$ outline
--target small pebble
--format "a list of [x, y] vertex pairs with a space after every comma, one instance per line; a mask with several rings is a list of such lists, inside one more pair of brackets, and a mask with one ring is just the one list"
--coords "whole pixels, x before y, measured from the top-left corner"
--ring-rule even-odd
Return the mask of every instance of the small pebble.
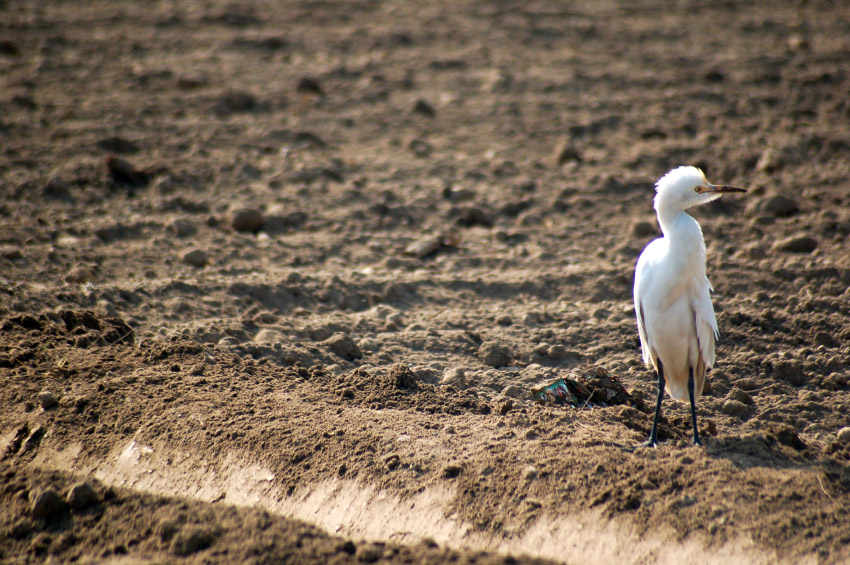
[[728, 415], [735, 416], [740, 418], [744, 418], [749, 412], [749, 408], [743, 403], [736, 400], [727, 400], [723, 405], [721, 409], [722, 412]]
[[433, 149], [432, 145], [425, 141], [420, 139], [413, 139], [409, 144], [408, 148], [413, 152], [415, 156], [420, 157], [427, 157], [432, 153]]
[[467, 385], [465, 371], [459, 367], [454, 367], [446, 370], [443, 375], [439, 383], [444, 386], [453, 386], [459, 389], [465, 389]]
[[515, 385], [508, 385], [503, 389], [501, 394], [506, 397], [508, 397], [517, 399], [524, 396], [523, 391], [521, 388]]
[[99, 495], [88, 481], [83, 481], [72, 486], [67, 497], [67, 503], [73, 508], [77, 510], [84, 509], [99, 503]]
[[183, 238], [195, 235], [197, 231], [196, 225], [190, 220], [186, 218], [178, 218], [171, 223], [170, 228], [178, 237]]
[[329, 338], [324, 342], [329, 348], [333, 352], [343, 359], [350, 360], [359, 359], [363, 356], [361, 350], [351, 337], [342, 333], [336, 333]]
[[208, 262], [208, 257], [207, 253], [199, 249], [194, 249], [183, 255], [182, 261], [186, 264], [198, 268], [204, 267]]
[[69, 271], [65, 277], [65, 281], [71, 284], [83, 284], [91, 281], [96, 277], [93, 269], [86, 265], [78, 264]]
[[424, 116], [432, 118], [436, 116], [436, 112], [432, 106], [422, 99], [418, 99], [414, 105], [412, 109], [412, 113], [416, 113]]
[[808, 235], [800, 234], [779, 240], [771, 246], [773, 250], [794, 253], [810, 253], [816, 249], [818, 245], [818, 243], [816, 239]]
[[45, 411], [57, 405], [58, 401], [53, 393], [49, 391], [43, 391], [38, 394], [38, 399], [41, 406]]
[[837, 432], [837, 436], [838, 440], [844, 443], [850, 443], [850, 427], [843, 427]]
[[655, 227], [651, 222], [645, 221], [637, 221], [632, 226], [632, 234], [633, 236], [642, 238], [657, 234], [657, 231]]
[[565, 139], [560, 142], [555, 148], [553, 153], [554, 161], [557, 166], [561, 166], [569, 162], [581, 162], [582, 158], [579, 152], [569, 141]]
[[787, 217], [792, 215], [799, 211], [798, 205], [794, 199], [784, 195], [769, 195], [757, 200], [747, 207], [747, 212], [751, 215], [759, 216], [764, 215], [776, 217]]
[[264, 222], [263, 214], [258, 210], [253, 208], [243, 208], [236, 211], [233, 216], [232, 222], [232, 226], [236, 231], [243, 232], [256, 232], [262, 229]]
[[33, 518], [37, 518], [50, 519], [61, 514], [67, 510], [67, 505], [65, 501], [56, 491], [51, 488], [46, 489], [36, 493], [34, 497], [31, 509]]
[[497, 342], [492, 341], [485, 341], [480, 347], [478, 351], [478, 357], [483, 363], [492, 367], [499, 367], [508, 365], [511, 359], [511, 353], [509, 349]]

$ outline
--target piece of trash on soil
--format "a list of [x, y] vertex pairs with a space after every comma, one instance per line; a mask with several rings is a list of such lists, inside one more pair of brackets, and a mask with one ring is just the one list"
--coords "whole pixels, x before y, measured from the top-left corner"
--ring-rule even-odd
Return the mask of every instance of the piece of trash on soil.
[[620, 381], [601, 367], [589, 367], [575, 378], [563, 377], [553, 380], [531, 390], [533, 400], [546, 404], [568, 404], [577, 408], [582, 407], [607, 406], [625, 404], [635, 405], [636, 401], [626, 390]]

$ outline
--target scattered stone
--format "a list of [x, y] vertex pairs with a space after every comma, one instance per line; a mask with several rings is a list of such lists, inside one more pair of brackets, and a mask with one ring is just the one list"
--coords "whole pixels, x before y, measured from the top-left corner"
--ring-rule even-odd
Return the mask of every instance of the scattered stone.
[[363, 356], [361, 350], [351, 337], [342, 333], [336, 333], [329, 338], [324, 342], [333, 353], [344, 359], [349, 360], [359, 359]]
[[68, 200], [72, 199], [71, 184], [58, 177], [51, 177], [42, 190], [45, 197], [63, 200]]
[[64, 279], [67, 283], [74, 284], [83, 284], [92, 281], [95, 277], [95, 273], [93, 269], [87, 265], [79, 264], [71, 269], [67, 274]]
[[502, 314], [496, 319], [496, 323], [502, 326], [507, 327], [512, 325], [513, 321], [510, 315], [506, 314]]
[[758, 241], [747, 242], [740, 250], [739, 253], [743, 257], [751, 259], [761, 259], [767, 257], [767, 250], [765, 245]]
[[364, 563], [374, 563], [380, 560], [384, 557], [384, 548], [382, 544], [376, 543], [372, 543], [368, 544], [362, 545], [356, 549], [356, 556], [358, 561]]
[[538, 468], [529, 465], [524, 469], [523, 473], [523, 477], [527, 483], [537, 478], [539, 474]]
[[415, 156], [424, 158], [429, 156], [432, 153], [433, 149], [432, 145], [425, 141], [420, 139], [414, 139], [409, 143], [408, 147], [413, 153]]
[[124, 185], [128, 187], [135, 188], [147, 186], [151, 179], [151, 175], [144, 171], [137, 169], [131, 162], [109, 155], [106, 162], [107, 169], [111, 182], [117, 185]]
[[361, 351], [365, 351], [371, 353], [377, 352], [380, 348], [380, 344], [376, 339], [369, 337], [364, 337], [359, 341], [358, 346], [360, 347]]
[[567, 163], [572, 162], [581, 162], [582, 158], [579, 152], [569, 141], [565, 139], [560, 142], [555, 148], [554, 153], [554, 161], [557, 166], [562, 166]]
[[476, 207], [468, 207], [461, 210], [461, 215], [456, 219], [456, 224], [463, 227], [481, 226], [491, 228], [494, 224], [492, 218], [480, 208]]
[[829, 390], [833, 390], [835, 391], [842, 390], [847, 387], [848, 381], [847, 377], [841, 374], [833, 372], [826, 377], [823, 382], [823, 387]]
[[745, 391], [749, 391], [754, 390], [759, 386], [757, 382], [750, 378], [745, 377], [738, 380], [736, 384], [741, 389]]
[[229, 90], [222, 95], [214, 106], [213, 111], [218, 114], [223, 115], [248, 112], [254, 110], [258, 105], [256, 97], [252, 94], [243, 90], [233, 89], [235, 90]]
[[113, 304], [109, 301], [105, 299], [101, 299], [96, 302], [95, 311], [99, 316], [104, 317], [113, 317], [117, 316], [117, 310]]
[[194, 236], [197, 232], [197, 227], [194, 222], [193, 222], [187, 218], [179, 218], [170, 223], [169, 229], [175, 233], [178, 237], [183, 238]]
[[322, 95], [324, 92], [318, 79], [314, 77], [302, 77], [296, 88], [297, 92], [318, 95]]
[[446, 370], [439, 383], [444, 386], [453, 386], [462, 390], [467, 387], [467, 382], [465, 372], [461, 367], [454, 367]]
[[550, 360], [558, 362], [570, 358], [579, 358], [576, 354], [566, 349], [566, 347], [560, 344], [556, 344], [549, 347], [546, 351], [546, 355]]
[[264, 345], [272, 345], [281, 343], [284, 339], [282, 333], [274, 329], [264, 328], [259, 331], [254, 337], [253, 342]]
[[785, 360], [782, 360], [775, 363], [773, 369], [773, 375], [776, 379], [785, 381], [794, 386], [801, 386], [804, 382], [804, 376], [802, 366], [797, 362]]
[[796, 430], [789, 425], [780, 423], [772, 423], [768, 429], [768, 436], [782, 444], [793, 448], [800, 451], [806, 447], [800, 438]]
[[210, 546], [214, 538], [213, 534], [205, 527], [194, 525], [190, 525], [182, 529], [175, 535], [171, 544], [171, 551], [174, 555], [185, 557]]
[[444, 478], [449, 478], [447, 479], [455, 478], [461, 474], [462, 470], [462, 466], [457, 464], [448, 464], [443, 470], [442, 474]]
[[98, 493], [88, 481], [83, 481], [73, 485], [69, 491], [67, 497], [67, 502], [74, 510], [81, 510], [97, 504], [100, 500]]
[[747, 405], [753, 404], [753, 400], [751, 396], [746, 392], [740, 388], [734, 387], [728, 394], [729, 399], [734, 400]]
[[810, 236], [802, 234], [798, 234], [778, 241], [773, 244], [772, 248], [777, 251], [781, 251], [795, 253], [810, 253], [816, 249], [818, 245], [818, 243], [816, 239]]
[[511, 359], [511, 353], [508, 348], [495, 341], [490, 340], [481, 344], [478, 351], [478, 357], [483, 363], [492, 367], [499, 367], [508, 365]]
[[24, 109], [32, 111], [38, 108], [38, 105], [34, 98], [28, 95], [18, 94], [12, 97], [11, 102]]
[[189, 73], [179, 76], [177, 79], [176, 86], [183, 90], [190, 90], [199, 88], [205, 86], [209, 83], [209, 79], [205, 75], [197, 73]]
[[13, 261], [20, 259], [24, 256], [19, 247], [8, 247], [0, 249], [0, 255], [5, 259]]
[[100, 139], [96, 142], [96, 146], [101, 149], [112, 153], [133, 154], [139, 152], [140, 150], [139, 146], [135, 143], [122, 137], [113, 136]]
[[196, 268], [200, 268], [206, 266], [208, 262], [208, 256], [205, 251], [198, 249], [193, 249], [183, 255], [182, 260], [185, 264]]
[[65, 512], [68, 508], [65, 501], [56, 491], [51, 488], [47, 488], [34, 494], [31, 510], [32, 517], [37, 519], [39, 518], [49, 520]]
[[15, 41], [5, 40], [0, 40], [0, 54], [8, 56], [16, 56], [20, 54], [20, 49]]
[[243, 232], [257, 232], [261, 230], [264, 224], [264, 218], [262, 214], [258, 209], [252, 208], [241, 208], [234, 213], [232, 221], [232, 226], [236, 231]]
[[432, 118], [436, 116], [436, 112], [433, 107], [422, 99], [418, 99], [414, 105], [412, 109], [412, 113], [420, 114], [427, 117]]
[[815, 334], [814, 340], [815, 344], [823, 346], [829, 348], [835, 348], [840, 346], [840, 342], [834, 338], [831, 334], [822, 331]]
[[473, 190], [468, 188], [457, 188], [449, 185], [444, 187], [441, 194], [443, 198], [456, 202], [468, 201], [473, 200], [477, 197], [477, 193]]
[[434, 254], [443, 247], [443, 235], [436, 235], [417, 241], [415, 241], [408, 245], [404, 250], [404, 254], [424, 259]]
[[416, 378], [409, 366], [403, 363], [396, 363], [390, 367], [387, 377], [390, 383], [397, 388], [402, 389], [417, 389], [418, 386]]
[[726, 414], [731, 416], [735, 416], [743, 419], [749, 413], [749, 409], [746, 404], [736, 400], [728, 400], [722, 405], [721, 411]]
[[850, 443], [850, 427], [844, 427], [837, 431], [837, 438], [840, 442], [845, 443]]
[[501, 393], [503, 396], [518, 399], [525, 396], [523, 389], [515, 385], [508, 385], [503, 389]]
[[768, 148], [763, 151], [755, 165], [755, 169], [758, 171], [770, 173], [781, 169], [785, 163], [783, 152], [772, 148]]
[[657, 233], [655, 226], [649, 221], [638, 221], [632, 224], [632, 235], [641, 238], [648, 237]]
[[48, 410], [54, 407], [59, 403], [56, 397], [52, 392], [48, 391], [42, 391], [37, 394], [39, 403], [44, 410]]
[[764, 215], [776, 217], [788, 217], [800, 211], [795, 200], [785, 195], [769, 195], [755, 201], [746, 208], [750, 215], [760, 216]]

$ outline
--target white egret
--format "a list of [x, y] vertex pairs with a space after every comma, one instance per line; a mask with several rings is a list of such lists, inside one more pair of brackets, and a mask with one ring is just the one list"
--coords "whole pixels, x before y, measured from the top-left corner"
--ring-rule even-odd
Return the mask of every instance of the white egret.
[[657, 181], [654, 205], [663, 236], [648, 244], [637, 262], [634, 287], [634, 303], [644, 363], [655, 368], [658, 380], [658, 392], [655, 414], [647, 446], [655, 446], [663, 396], [665, 389], [676, 401], [690, 400], [694, 444], [701, 445], [697, 424], [695, 402], [701, 396], [707, 369], [711, 368], [715, 360], [715, 340], [719, 334], [710, 294], [713, 289], [706, 275], [706, 250], [700, 224], [685, 212], [691, 207], [709, 202], [728, 192], [747, 192], [741, 187], [710, 185], [701, 169], [690, 166], [683, 166], [672, 170]]

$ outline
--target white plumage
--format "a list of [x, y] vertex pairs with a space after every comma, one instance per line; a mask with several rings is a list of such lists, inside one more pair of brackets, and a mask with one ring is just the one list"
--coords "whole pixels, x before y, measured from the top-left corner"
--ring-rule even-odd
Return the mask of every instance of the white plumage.
[[746, 192], [738, 187], [710, 185], [700, 169], [688, 166], [673, 169], [657, 182], [654, 204], [663, 236], [647, 245], [637, 263], [634, 288], [634, 302], [644, 362], [654, 367], [659, 377], [659, 391], [655, 417], [649, 443], [655, 445], [663, 388], [676, 400], [691, 402], [695, 443], [700, 443], [696, 422], [694, 403], [702, 394], [706, 371], [715, 363], [715, 340], [719, 334], [710, 295], [713, 289], [706, 275], [706, 249], [700, 225], [685, 211], [691, 207], [709, 202], [728, 192]]

